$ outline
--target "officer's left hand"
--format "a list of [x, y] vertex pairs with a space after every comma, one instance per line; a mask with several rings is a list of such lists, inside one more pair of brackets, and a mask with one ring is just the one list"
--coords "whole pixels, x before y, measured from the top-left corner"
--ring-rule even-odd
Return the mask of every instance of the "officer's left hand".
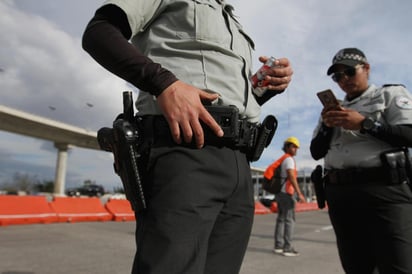
[[361, 123], [366, 117], [356, 111], [351, 109], [341, 108], [341, 110], [332, 110], [322, 113], [322, 119], [326, 126], [331, 127], [341, 127], [347, 130], [357, 130], [361, 129]]
[[[282, 93], [288, 86], [292, 79], [293, 71], [290, 63], [287, 58], [280, 58], [275, 60], [275, 66], [271, 68], [265, 77], [265, 80], [269, 81], [268, 90], [273, 91], [278, 91], [278, 93]], [[269, 58], [265, 56], [261, 56], [259, 59], [264, 64]]]

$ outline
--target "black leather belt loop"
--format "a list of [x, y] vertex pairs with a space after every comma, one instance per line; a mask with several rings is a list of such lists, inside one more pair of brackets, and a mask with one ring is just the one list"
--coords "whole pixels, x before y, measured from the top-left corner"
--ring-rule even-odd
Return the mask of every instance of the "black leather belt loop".
[[359, 168], [337, 169], [326, 170], [325, 183], [337, 185], [360, 185], [364, 184], [377, 185], [382, 185], [397, 184], [398, 182], [390, 182], [388, 171], [383, 167], [375, 167], [371, 168]]

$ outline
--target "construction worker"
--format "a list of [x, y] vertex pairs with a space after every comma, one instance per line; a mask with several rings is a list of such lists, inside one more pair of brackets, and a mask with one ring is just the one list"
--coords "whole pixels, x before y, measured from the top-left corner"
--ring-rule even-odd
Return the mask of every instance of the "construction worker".
[[286, 139], [282, 149], [287, 156], [284, 159], [281, 164], [281, 178], [284, 178], [284, 183], [279, 193], [275, 196], [277, 204], [277, 217], [274, 235], [274, 239], [275, 243], [273, 251], [274, 253], [281, 254], [285, 256], [298, 256], [299, 254], [292, 245], [292, 239], [295, 221], [295, 208], [296, 202], [295, 193], [296, 193], [300, 202], [305, 202], [305, 199], [299, 186], [297, 180], [297, 172], [296, 163], [294, 158], [300, 146], [299, 140], [295, 137], [291, 136]]

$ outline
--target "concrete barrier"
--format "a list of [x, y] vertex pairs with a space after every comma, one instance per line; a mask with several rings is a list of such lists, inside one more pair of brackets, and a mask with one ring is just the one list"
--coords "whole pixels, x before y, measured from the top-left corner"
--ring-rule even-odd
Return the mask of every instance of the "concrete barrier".
[[311, 211], [321, 210], [318, 207], [317, 202], [308, 202], [306, 203], [297, 203], [296, 206], [296, 212], [300, 212]]
[[[320, 210], [318, 207], [317, 202], [313, 202], [301, 203], [297, 202], [296, 205], [295, 212], [313, 211]], [[270, 211], [274, 213], [277, 213], [278, 208], [277, 207], [277, 203], [275, 202], [273, 202], [270, 207]]]
[[92, 221], [108, 221], [112, 220], [113, 216], [107, 211], [101, 202], [99, 198], [95, 197], [89, 197], [85, 198], [79, 197], [55, 197], [50, 204], [54, 211], [56, 212], [59, 222], [69, 222]]
[[105, 206], [106, 210], [113, 215], [113, 220], [116, 221], [132, 221], [136, 220], [135, 217], [134, 211], [132, 209], [129, 201], [125, 199], [110, 199], [106, 202]]
[[56, 213], [52, 209], [45, 196], [13, 196], [5, 195], [0, 197], [0, 225], [23, 224], [48, 223], [57, 222], [58, 218]]
[[[103, 205], [101, 200], [96, 197], [54, 197], [52, 201], [48, 202], [47, 198], [43, 196], [18, 196], [0, 195], [0, 225], [25, 224], [43, 223], [64, 222], [97, 221], [136, 221], [135, 216], [130, 204], [126, 199], [110, 199]], [[265, 207], [260, 201], [255, 201], [255, 214], [260, 214], [277, 213], [277, 202], [271, 203], [270, 208]], [[312, 211], [319, 210], [316, 202], [308, 203], [296, 203], [296, 212]]]
[[266, 214], [271, 213], [270, 209], [269, 209], [262, 204], [261, 202], [257, 201], [255, 201], [255, 214]]

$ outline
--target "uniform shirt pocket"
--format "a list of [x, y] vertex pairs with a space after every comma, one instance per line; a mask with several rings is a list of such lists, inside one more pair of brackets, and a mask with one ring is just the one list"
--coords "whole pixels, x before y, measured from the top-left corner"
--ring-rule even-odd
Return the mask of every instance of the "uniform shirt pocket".
[[194, 20], [196, 29], [195, 40], [205, 40], [216, 43], [221, 44], [230, 44], [231, 38], [231, 33], [229, 29], [225, 18], [223, 14], [222, 6], [215, 1], [201, 0], [193, 0], [194, 8]]

